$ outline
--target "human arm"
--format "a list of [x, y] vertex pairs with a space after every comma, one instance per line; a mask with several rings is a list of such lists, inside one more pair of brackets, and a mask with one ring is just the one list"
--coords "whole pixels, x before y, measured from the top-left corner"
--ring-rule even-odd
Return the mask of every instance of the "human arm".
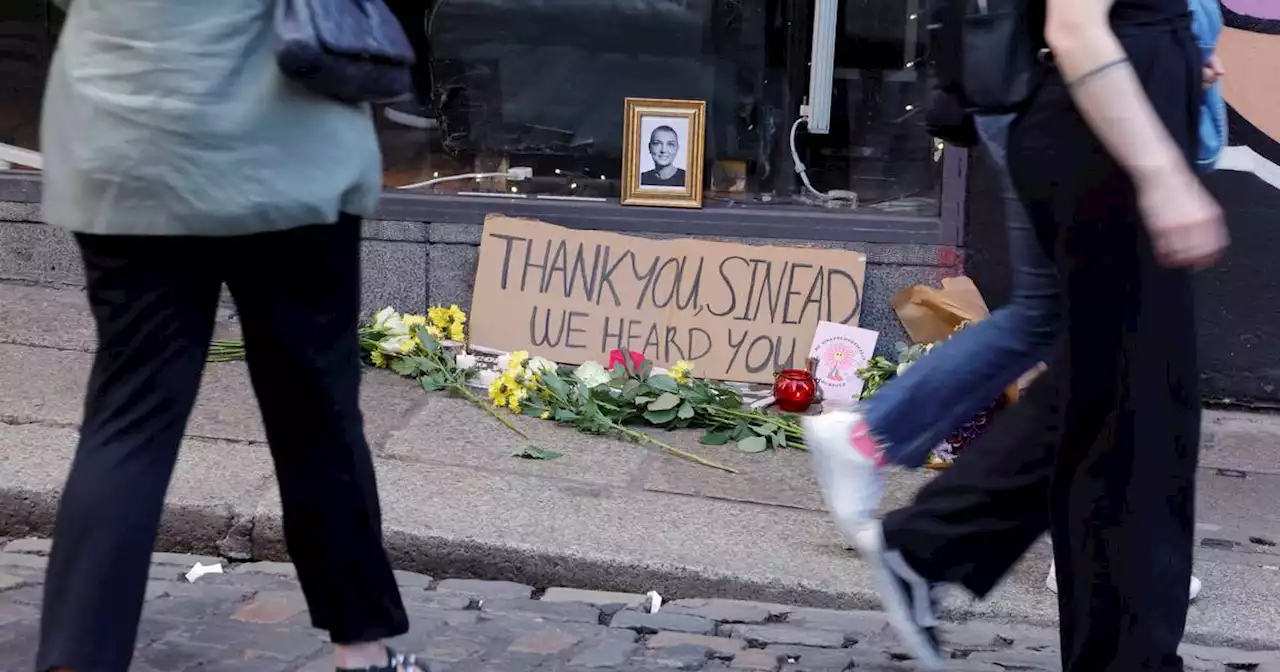
[[1108, 20], [1113, 0], [1047, 0], [1045, 37], [1055, 62], [1083, 118], [1116, 161], [1129, 173], [1135, 185], [1143, 217], [1161, 262], [1171, 266], [1206, 266], [1214, 261], [1228, 242], [1221, 209], [1192, 172], [1190, 165], [1155, 111]]

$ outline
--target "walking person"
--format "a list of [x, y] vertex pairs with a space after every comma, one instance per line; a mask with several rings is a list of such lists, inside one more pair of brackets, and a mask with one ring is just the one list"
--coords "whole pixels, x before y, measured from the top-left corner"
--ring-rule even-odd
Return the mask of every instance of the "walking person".
[[381, 161], [368, 107], [338, 103], [309, 93], [283, 77], [274, 60], [271, 0], [73, 0], [53, 61], [42, 118], [43, 214], [49, 223], [73, 231], [84, 264], [88, 299], [100, 341], [88, 383], [80, 440], [60, 504], [45, 588], [37, 672], [126, 672], [130, 663], [165, 494], [201, 378], [223, 283], [237, 303], [253, 386], [261, 407], [282, 499], [286, 540], [316, 627], [329, 631], [338, 670], [421, 672], [424, 668], [382, 643], [407, 631], [408, 622], [382, 541], [378, 492], [357, 398], [361, 372], [356, 328], [360, 301], [360, 218], [373, 213], [381, 188]]
[[835, 472], [823, 483], [835, 514], [876, 571], [893, 624], [913, 653], [929, 668], [943, 665], [935, 635], [937, 586], [955, 582], [984, 597], [1047, 527], [1052, 531], [1058, 574], [1063, 666], [1065, 671], [1182, 670], [1177, 649], [1184, 627], [1189, 592], [1168, 587], [1190, 585], [1200, 413], [1191, 269], [1212, 263], [1227, 243], [1221, 211], [1192, 172], [1203, 62], [1189, 27], [1185, 0], [1047, 0], [1045, 36], [1056, 66], [1013, 128], [1009, 153], [1011, 171], [1043, 247], [1055, 260], [1062, 286], [1063, 326], [1047, 372], [968, 449], [966, 457], [923, 489], [910, 507], [888, 514], [882, 525], [870, 522], [865, 497], [842, 485], [884, 458], [884, 449], [860, 434], [828, 434], [814, 445]]

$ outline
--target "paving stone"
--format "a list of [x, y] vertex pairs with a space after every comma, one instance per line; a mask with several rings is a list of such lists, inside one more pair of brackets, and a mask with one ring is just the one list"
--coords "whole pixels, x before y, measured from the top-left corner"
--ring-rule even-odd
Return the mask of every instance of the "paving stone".
[[848, 638], [844, 632], [831, 630], [818, 630], [792, 625], [781, 624], [769, 625], [748, 625], [738, 624], [721, 627], [722, 634], [735, 638], [741, 639], [758, 648], [770, 645], [793, 645], [829, 648], [841, 648], [857, 642]]
[[433, 591], [407, 591], [402, 593], [402, 599], [407, 606], [412, 605], [420, 606], [438, 610], [461, 610], [470, 608], [475, 602], [470, 596], [451, 593], [440, 593]]
[[885, 632], [888, 628], [888, 621], [883, 613], [864, 611], [846, 611], [804, 608], [798, 608], [791, 611], [786, 618], [787, 625], [826, 630], [837, 630], [860, 640]]
[[48, 558], [44, 556], [21, 553], [14, 553], [4, 552], [0, 554], [0, 567], [23, 567], [44, 570], [47, 566]]
[[987, 652], [975, 652], [966, 659], [973, 662], [992, 663], [1006, 669], [1022, 670], [1038, 672], [1061, 672], [1060, 656], [1010, 650], [1011, 651]]
[[517, 640], [509, 647], [509, 651], [536, 654], [547, 656], [555, 655], [571, 649], [581, 641], [580, 637], [553, 630], [545, 630], [526, 635]]
[[967, 624], [965, 625], [945, 625], [939, 628], [938, 634], [946, 648], [964, 652], [973, 652], [985, 650], [999, 650], [1011, 648], [1015, 642], [1015, 638], [1001, 633], [1000, 626], [985, 624]]
[[256, 562], [238, 565], [234, 567], [233, 571], [238, 573], [253, 574], [264, 574], [276, 576], [293, 578], [297, 576], [296, 569], [292, 563], [274, 562]]
[[151, 560], [153, 564], [181, 566], [188, 570], [194, 566], [197, 562], [206, 565], [222, 564], [225, 571], [226, 561], [220, 557], [162, 552], [157, 552], [152, 554]]
[[429, 638], [420, 652], [419, 657], [431, 661], [454, 663], [467, 660], [479, 655], [484, 651], [483, 645], [471, 639], [452, 635], [445, 635]]
[[713, 621], [703, 618], [678, 614], [668, 614], [660, 612], [655, 614], [651, 614], [632, 610], [626, 610], [616, 613], [610, 623], [611, 627], [629, 629], [644, 634], [653, 634], [665, 631], [710, 635], [715, 632], [715, 625]]
[[790, 613], [792, 609], [781, 605], [732, 600], [714, 599], [681, 599], [664, 606], [664, 611], [701, 617], [723, 623], [765, 623], [772, 620], [780, 619]]
[[1280, 664], [1280, 651], [1244, 651], [1225, 648], [1203, 646], [1188, 644], [1181, 644], [1178, 653], [1185, 659], [1214, 663], [1220, 666], [1235, 669], [1246, 669], [1250, 666], [1260, 666], [1265, 663], [1273, 664]]
[[736, 669], [772, 672], [779, 669], [781, 662], [778, 654], [764, 650], [756, 649], [752, 649], [738, 652], [731, 662], [730, 667]]
[[568, 588], [553, 587], [548, 589], [544, 594], [541, 599], [548, 602], [564, 602], [585, 604], [597, 607], [608, 605], [623, 605], [633, 607], [639, 607], [645, 602], [646, 596], [638, 594], [583, 590]]
[[17, 553], [41, 555], [46, 555], [51, 551], [52, 541], [47, 539], [29, 538], [11, 541], [3, 547], [3, 553]]
[[481, 600], [531, 598], [533, 591], [531, 586], [511, 582], [499, 581], [484, 581], [464, 579], [447, 579], [440, 582], [436, 589], [438, 592], [464, 594]]
[[702, 670], [710, 660], [714, 652], [706, 647], [690, 644], [683, 644], [674, 646], [648, 650], [645, 654], [645, 662], [662, 668], [684, 670]]
[[232, 618], [239, 621], [264, 624], [278, 624], [307, 611], [307, 607], [305, 599], [300, 591], [288, 592], [260, 593], [250, 602], [239, 607], [234, 613]]
[[632, 642], [613, 640], [604, 640], [580, 653], [569, 661], [569, 666], [574, 667], [597, 668], [615, 668], [622, 665], [638, 651], [639, 646]]
[[432, 577], [422, 574], [399, 570], [395, 570], [394, 572], [398, 585], [402, 588], [416, 588], [425, 589], [429, 588], [433, 585], [434, 581]]
[[3, 591], [19, 587], [26, 585], [26, 581], [19, 577], [11, 574], [0, 572], [0, 591]]
[[849, 649], [828, 649], [788, 645], [776, 645], [767, 647], [765, 651], [778, 655], [782, 661], [780, 669], [789, 672], [828, 672], [844, 670], [851, 666], [855, 661], [856, 653]]
[[647, 643], [648, 648], [664, 648], [676, 646], [689, 645], [701, 646], [721, 654], [732, 655], [746, 648], [746, 644], [744, 640], [676, 632], [660, 632], [650, 638]]
[[484, 601], [481, 608], [483, 612], [498, 615], [533, 618], [554, 621], [600, 624], [600, 612], [597, 608], [584, 604], [548, 602], [529, 599], [501, 599]]

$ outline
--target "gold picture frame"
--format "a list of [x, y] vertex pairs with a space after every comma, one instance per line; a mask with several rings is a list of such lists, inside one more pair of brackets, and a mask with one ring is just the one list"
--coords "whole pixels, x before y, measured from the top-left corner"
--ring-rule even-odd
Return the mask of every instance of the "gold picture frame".
[[705, 101], [635, 98], [626, 98], [624, 105], [624, 128], [621, 203], [627, 205], [692, 208], [702, 208], [705, 137]]

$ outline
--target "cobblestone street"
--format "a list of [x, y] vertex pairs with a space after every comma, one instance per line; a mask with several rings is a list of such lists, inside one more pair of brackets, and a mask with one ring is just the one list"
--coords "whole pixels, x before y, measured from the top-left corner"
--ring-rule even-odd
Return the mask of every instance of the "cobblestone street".
[[[714, 599], [677, 599], [650, 615], [642, 607], [644, 596], [551, 588], [539, 594], [532, 587], [513, 583], [434, 579], [418, 574], [400, 573], [401, 589], [412, 619], [412, 631], [397, 644], [425, 658], [432, 672], [550, 670], [694, 670], [887, 671], [916, 669], [894, 640], [880, 613], [823, 610]], [[290, 564], [252, 563], [225, 567], [226, 571], [187, 582], [183, 576], [195, 563], [218, 564], [219, 558], [160, 553], [155, 555], [133, 671], [143, 672], [322, 672], [332, 670], [324, 637], [312, 628]], [[0, 671], [19, 672], [32, 669], [37, 639], [39, 608], [48, 542], [41, 540], [11, 541], [0, 555]], [[946, 627], [944, 636], [957, 671], [1057, 670], [1056, 632], [1013, 625], [969, 623]], [[1188, 670], [1277, 672], [1280, 654], [1186, 646]]]

